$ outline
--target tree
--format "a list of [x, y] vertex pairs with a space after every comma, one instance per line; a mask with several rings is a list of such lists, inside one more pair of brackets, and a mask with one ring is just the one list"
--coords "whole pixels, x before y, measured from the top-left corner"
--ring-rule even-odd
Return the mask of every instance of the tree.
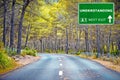
[[2, 40], [4, 44], [5, 47], [6, 45], [6, 23], [7, 25], [6, 21], [7, 11], [7, 3], [8, 1], [7, 0], [3, 0], [4, 7], [4, 11], [3, 16], [4, 14], [3, 26], [3, 40]]
[[24, 48], [27, 47], [28, 40], [30, 32], [30, 26], [28, 26], [27, 30], [25, 43]]
[[12, 11], [11, 20], [11, 24], [10, 37], [10, 48], [13, 48], [14, 42], [14, 17], [15, 11], [14, 13], [15, 9], [15, 6], [16, 0], [12, 0]]
[[22, 25], [25, 12], [26, 9], [29, 4], [32, 0], [23, 0], [23, 6], [21, 15], [19, 23], [18, 36], [18, 40], [17, 49], [17, 53], [20, 54], [21, 52], [21, 46], [22, 34]]
[[96, 25], [96, 40], [97, 52], [97, 57], [99, 57], [101, 52], [100, 49], [100, 36], [99, 32], [100, 34], [100, 29], [98, 25]]
[[89, 52], [89, 47], [88, 34], [88, 26], [85, 26], [85, 40], [86, 52]]
[[69, 51], [68, 44], [68, 28], [66, 26], [66, 47], [65, 51], [66, 49], [66, 54], [68, 54], [68, 49]]

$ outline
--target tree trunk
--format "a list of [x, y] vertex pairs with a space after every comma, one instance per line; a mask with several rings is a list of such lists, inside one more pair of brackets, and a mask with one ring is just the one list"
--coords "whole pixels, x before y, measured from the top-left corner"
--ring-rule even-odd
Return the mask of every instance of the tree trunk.
[[120, 41], [119, 39], [118, 45], [118, 49], [120, 52]]
[[40, 41], [41, 50], [40, 48], [41, 53], [43, 53], [43, 43], [42, 39], [38, 40]]
[[17, 53], [20, 54], [21, 52], [21, 46], [22, 34], [22, 25], [25, 12], [27, 5], [28, 7], [29, 1], [29, 0], [25, 1], [24, 0], [24, 5], [23, 6], [21, 15], [19, 23], [18, 36], [18, 40], [17, 49]]
[[118, 51], [118, 56], [120, 56], [120, 40], [119, 38], [117, 43]]
[[57, 54], [57, 48], [58, 50], [57, 43], [57, 26], [54, 30], [56, 31], [54, 31], [55, 33], [55, 51]]
[[80, 43], [79, 34], [79, 29], [76, 25], [76, 38], [77, 36], [76, 41], [76, 50], [78, 53], [79, 49], [79, 44], [80, 46], [79, 41]]
[[68, 54], [68, 28], [66, 28], [66, 54]]
[[97, 57], [101, 56], [100, 55], [100, 38], [99, 29], [100, 29], [98, 25], [96, 25], [96, 39], [97, 51]]
[[111, 27], [110, 25], [110, 29], [108, 37], [108, 41], [107, 48], [107, 53], [109, 54], [107, 54], [109, 58], [110, 53], [110, 49], [111, 37]]
[[14, 16], [15, 4], [16, 0], [13, 0], [12, 3], [12, 11], [11, 20], [11, 24], [10, 37], [10, 48], [14, 49], [13, 48], [14, 42]]
[[70, 30], [70, 35], [72, 35], [68, 38], [70, 39], [69, 41], [69, 43], [70, 41], [69, 46], [70, 44], [69, 49], [74, 49], [75, 48], [74, 43], [74, 35], [73, 28], [74, 30], [72, 23], [70, 23], [70, 28], [69, 32]]
[[6, 21], [7, 9], [7, 1], [5, 0], [3, 0], [4, 4], [4, 14], [3, 27], [3, 40], [2, 40], [4, 44], [4, 48], [6, 45]]
[[88, 35], [88, 26], [86, 26], [85, 29], [85, 42], [86, 48], [86, 52], [89, 52], [89, 48]]
[[28, 26], [26, 37], [25, 45], [24, 48], [27, 47], [28, 39], [30, 31], [30, 26]]

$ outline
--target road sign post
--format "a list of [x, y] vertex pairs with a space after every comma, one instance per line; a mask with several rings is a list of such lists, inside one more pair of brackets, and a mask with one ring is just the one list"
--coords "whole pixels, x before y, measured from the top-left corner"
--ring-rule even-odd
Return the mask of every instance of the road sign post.
[[114, 23], [114, 3], [110, 2], [108, 3], [79, 3], [78, 8], [78, 20], [79, 24], [83, 24], [88, 25], [92, 24], [97, 25], [106, 25], [104, 24], [109, 25], [115, 24]]

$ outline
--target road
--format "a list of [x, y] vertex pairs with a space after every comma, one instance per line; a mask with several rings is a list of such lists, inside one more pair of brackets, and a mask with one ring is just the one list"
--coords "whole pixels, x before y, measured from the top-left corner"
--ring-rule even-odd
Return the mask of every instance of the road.
[[21, 68], [7, 74], [0, 77], [0, 80], [120, 80], [120, 73], [110, 70], [101, 65], [100, 64], [93, 61], [92, 61], [75, 56], [59, 54], [41, 54], [39, 55], [43, 57], [38, 61]]

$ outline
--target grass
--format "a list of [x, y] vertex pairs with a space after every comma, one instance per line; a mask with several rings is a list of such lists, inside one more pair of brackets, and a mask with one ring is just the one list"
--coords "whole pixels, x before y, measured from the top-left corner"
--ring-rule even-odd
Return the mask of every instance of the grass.
[[109, 68], [118, 72], [120, 72], [120, 57], [113, 57], [107, 58], [107, 56], [103, 56], [99, 58], [96, 57], [96, 54], [92, 54], [94, 55], [89, 56], [85, 54], [79, 54], [81, 55], [77, 55], [83, 58], [87, 58], [91, 60], [95, 61], [107, 67], [108, 68]]
[[77, 55], [80, 56], [82, 58], [87, 58], [89, 57], [85, 54], [79, 54], [81, 55]]
[[82, 54], [77, 55], [83, 58], [86, 58], [97, 59], [96, 53], [95, 53], [91, 55], [90, 56], [84, 53], [80, 53]]
[[109, 61], [113, 63], [115, 65], [120, 65], [120, 57], [112, 57], [108, 58], [106, 56], [99, 58], [104, 61]]
[[17, 65], [18, 66], [14, 60], [15, 59], [13, 59], [7, 55], [8, 54], [4, 52], [6, 51], [0, 51], [0, 74], [3, 74], [9, 71], [14, 69], [14, 67], [15, 69]]
[[79, 54], [81, 55], [77, 55], [83, 58], [96, 59], [102, 60], [105, 61], [111, 62], [115, 65], [120, 65], [120, 57], [112, 57], [108, 58], [107, 56], [102, 56], [99, 58], [96, 57], [96, 54], [94, 54], [90, 56], [89, 56], [85, 54]]
[[[10, 71], [15, 69], [19, 67], [20, 66], [22, 65], [17, 64], [13, 58], [11, 58], [11, 56], [16, 55], [16, 51], [14, 50], [13, 52], [13, 50], [8, 48], [4, 48], [3, 44], [4, 43], [0, 42], [0, 74], [3, 74]], [[37, 51], [32, 49], [26, 48], [25, 48], [22, 53], [21, 55], [24, 56], [26, 55], [37, 56]]]
[[4, 74], [10, 71], [15, 69], [19, 66], [21, 66], [15, 63], [13, 64], [9, 67], [2, 69], [0, 69], [0, 74]]
[[27, 48], [27, 46], [24, 50], [23, 49], [21, 54], [24, 58], [25, 55], [37, 56], [37, 51], [33, 49]]

